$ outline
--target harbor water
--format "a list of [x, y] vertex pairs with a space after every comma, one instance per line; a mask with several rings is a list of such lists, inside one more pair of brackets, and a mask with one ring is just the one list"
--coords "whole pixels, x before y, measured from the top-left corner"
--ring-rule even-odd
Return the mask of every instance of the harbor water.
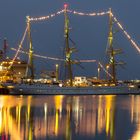
[[134, 95], [129, 96], [125, 95], [116, 96], [108, 95], [100, 96], [102, 95], [94, 96], [96, 95], [74, 96], [65, 96], [61, 95], [57, 96], [11, 96], [4, 96], [0, 95], [0, 139], [3, 140], [140, 140], [140, 96], [138, 95], [134, 96]]

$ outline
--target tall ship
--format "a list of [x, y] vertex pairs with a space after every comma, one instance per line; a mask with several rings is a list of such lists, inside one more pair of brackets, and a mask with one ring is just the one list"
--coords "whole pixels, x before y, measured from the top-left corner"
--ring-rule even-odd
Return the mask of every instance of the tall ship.
[[[66, 72], [66, 76], [65, 80], [59, 80], [58, 77], [58, 65], [56, 65], [55, 77], [55, 81], [52, 83], [36, 83], [34, 79], [35, 78], [34, 74], [33, 51], [31, 34], [30, 23], [30, 17], [27, 17], [27, 30], [30, 43], [29, 44], [29, 58], [25, 76], [26, 79], [22, 79], [20, 83], [13, 83], [11, 84], [7, 83], [3, 84], [10, 90], [10, 94], [14, 94], [19, 95], [21, 94], [26, 95], [39, 95], [43, 94], [52, 95], [61, 95], [59, 94], [67, 95], [71, 94], [72, 95], [84, 95], [91, 94], [89, 95], [112, 94], [140, 94], [140, 89], [138, 85], [136, 84], [131, 83], [127, 84], [123, 83], [124, 82], [120, 83], [117, 81], [116, 72], [116, 66], [121, 64], [122, 66], [123, 62], [116, 62], [115, 57], [117, 54], [121, 53], [121, 49], [114, 49], [113, 44], [113, 19], [111, 9], [109, 11], [109, 24], [108, 43], [108, 47], [106, 52], [108, 56], [108, 63], [106, 64], [106, 68], [105, 72], [107, 73], [107, 79], [105, 80], [99, 79], [99, 75], [98, 74], [98, 78], [95, 83], [95, 81], [90, 81], [90, 85], [86, 80], [85, 77], [77, 77], [73, 78], [73, 74], [72, 65], [78, 63], [78, 61], [72, 60], [71, 56], [73, 52], [77, 51], [74, 47], [70, 47], [69, 40], [69, 20], [67, 12], [68, 11], [67, 6], [66, 4], [64, 7], [64, 29], [65, 47], [64, 52], [65, 50], [65, 57], [64, 59]], [[98, 62], [99, 64], [98, 71], [100, 71], [100, 67], [102, 66], [100, 62]], [[31, 79], [28, 82], [27, 79]]]

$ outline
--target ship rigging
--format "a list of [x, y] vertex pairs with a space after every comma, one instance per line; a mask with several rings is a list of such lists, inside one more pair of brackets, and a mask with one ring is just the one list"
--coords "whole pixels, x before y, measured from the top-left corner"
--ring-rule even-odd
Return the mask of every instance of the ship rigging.
[[[109, 15], [109, 25], [108, 44], [108, 48], [107, 52], [109, 57], [109, 63], [106, 65], [110, 67], [110, 71], [106, 70], [105, 71], [110, 78], [112, 83], [116, 84], [117, 80], [116, 75], [116, 66], [117, 64], [115, 59], [115, 55], [121, 53], [121, 50], [119, 49], [114, 49], [113, 46], [113, 22], [117, 23], [116, 24], [121, 30], [130, 42], [135, 49], [140, 53], [140, 50], [138, 46], [128, 33], [120, 23], [116, 17], [114, 15], [111, 9], [108, 10], [110, 11], [95, 13], [84, 13], [71, 10], [68, 9], [67, 4], [65, 4], [63, 9], [62, 10], [55, 13], [56, 14], [51, 14], [47, 16], [35, 18], [27, 16], [26, 20], [27, 24], [27, 26], [22, 39], [13, 60], [13, 62], [21, 51], [22, 53], [22, 48], [23, 44], [26, 34], [28, 34], [29, 42], [29, 55], [28, 64], [26, 72], [26, 77], [31, 77], [29, 78], [34, 79], [34, 67], [33, 56], [34, 56], [32, 43], [31, 30], [31, 23], [34, 22], [40, 21], [47, 20], [63, 13], [64, 13], [64, 17], [65, 25], [64, 29], [65, 45], [65, 58], [64, 60], [57, 58], [57, 59], [61, 61], [65, 61], [65, 64], [67, 68], [68, 72], [67, 77], [70, 82], [69, 83], [70, 86], [73, 86], [73, 78], [72, 65], [74, 61], [71, 60], [71, 55], [73, 52], [73, 48], [70, 48], [69, 43], [69, 24], [68, 13], [70, 13], [82, 16], [100, 16]], [[93, 62], [93, 60], [85, 60], [85, 62]], [[11, 65], [9, 66], [9, 70], [12, 65], [12, 62]], [[84, 60], [80, 60], [81, 62], [83, 61], [84, 63]], [[98, 64], [101, 65], [101, 63]], [[101, 67], [103, 67], [102, 65]], [[95, 60], [94, 61], [95, 63]]]

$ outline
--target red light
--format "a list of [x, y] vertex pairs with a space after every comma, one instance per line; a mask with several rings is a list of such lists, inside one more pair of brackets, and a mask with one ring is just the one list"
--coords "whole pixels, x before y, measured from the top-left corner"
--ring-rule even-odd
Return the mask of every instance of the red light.
[[69, 4], [64, 4], [64, 8], [67, 9], [68, 5]]

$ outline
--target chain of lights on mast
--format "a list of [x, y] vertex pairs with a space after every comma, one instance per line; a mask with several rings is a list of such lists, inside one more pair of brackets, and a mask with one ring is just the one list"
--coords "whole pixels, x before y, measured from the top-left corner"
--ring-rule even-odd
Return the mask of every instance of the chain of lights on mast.
[[109, 77], [113, 78], [113, 77], [105, 68], [101, 63], [102, 62], [98, 62], [99, 65], [102, 69]]
[[[127, 38], [139, 53], [140, 53], [140, 49], [138, 45], [137, 44], [128, 33], [121, 24], [118, 20], [114, 15], [115, 14], [111, 13], [113, 18], [113, 19], [117, 25], [122, 31]], [[86, 16], [92, 16], [90, 17], [95, 16], [102, 16], [107, 15], [111, 12], [109, 11], [96, 12], [88, 13], [79, 12], [72, 10], [68, 10], [66, 11], [75, 15]], [[64, 9], [62, 10], [57, 12], [53, 14], [47, 15], [49, 16], [44, 16], [36, 18], [30, 17], [30, 21], [32, 22], [33, 21], [37, 21], [35, 22], [40, 21], [47, 20], [63, 13], [64, 13]]]
[[[64, 63], [65, 59], [64, 59], [53, 57], [45, 56], [37, 54], [32, 54], [36, 57], [50, 60], [59, 61], [63, 61]], [[96, 62], [96, 60], [92, 59], [88, 59], [90, 60], [73, 60], [74, 62], [87, 63]], [[25, 51], [21, 50], [18, 51], [23, 54], [27, 54], [28, 56], [29, 53]], [[18, 50], [14, 48], [10, 48], [12, 49], [11, 50], [16, 51]]]
[[38, 18], [34, 17], [36, 18], [30, 17], [30, 20], [29, 18], [30, 22], [35, 21], [42, 21], [47, 20], [61, 14], [64, 13], [64, 10], [60, 10], [62, 11], [59, 11], [53, 14], [47, 15], [49, 16], [37, 17]]
[[[16, 51], [16, 53], [11, 62], [8, 68], [8, 70], [12, 68], [11, 67], [13, 66], [13, 64], [17, 57], [21, 49], [26, 36], [28, 28], [27, 30], [27, 26], [25, 30], [22, 38], [18, 48]], [[4, 75], [5, 77], [8, 73], [8, 72], [7, 70], [6, 73]]]
[[[84, 16], [92, 16], [90, 17], [97, 16], [104, 16], [109, 14], [112, 14], [113, 19], [117, 25], [119, 27], [126, 37], [130, 42], [135, 49], [140, 53], [140, 49], [138, 45], [137, 44], [128, 33], [121, 24], [118, 19], [114, 16], [112, 12], [110, 13], [110, 11], [95, 12], [89, 13], [78, 12], [74, 10], [71, 10], [67, 9], [67, 12], [71, 13], [75, 15]], [[57, 16], [63, 13], [64, 13], [64, 9], [61, 10], [53, 14], [48, 15], [48, 16], [37, 17], [33, 18], [35, 17], [30, 17], [29, 20], [31, 23], [34, 22], [47, 20]], [[21, 51], [21, 53], [27, 53], [21, 50], [21, 49], [27, 33], [28, 29], [27, 26], [24, 32], [23, 36], [19, 45], [18, 49], [16, 49], [16, 53], [12, 60], [12, 62], [10, 66], [7, 68], [10, 69], [12, 67], [13, 63], [16, 59], [18, 55]], [[35, 56], [47, 59], [55, 60], [60, 61], [65, 61], [62, 59], [50, 57], [47, 57], [36, 54], [37, 55], [33, 55]], [[96, 60], [80, 60], [77, 62], [96, 62]], [[105, 67], [104, 69], [103, 65], [100, 65], [106, 73], [111, 77], [113, 77], [107, 72], [106, 72]], [[4, 74], [7, 75], [7, 74], [8, 73]]]

